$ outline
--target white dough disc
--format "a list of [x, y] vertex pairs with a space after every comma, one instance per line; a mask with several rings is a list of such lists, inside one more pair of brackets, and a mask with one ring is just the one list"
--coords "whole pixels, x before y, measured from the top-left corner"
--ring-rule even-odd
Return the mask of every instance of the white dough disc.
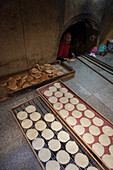
[[30, 119], [34, 121], [38, 121], [41, 117], [41, 114], [37, 112], [32, 112], [34, 113], [30, 114]]
[[78, 105], [76, 106], [78, 110], [82, 111], [86, 110], [86, 106], [84, 104], [78, 103], [80, 104], [76, 104]]
[[85, 128], [81, 125], [75, 125], [74, 128], [75, 132], [79, 134], [79, 135], [83, 135], [85, 131]]
[[30, 128], [32, 126], [33, 122], [29, 119], [24, 119], [21, 123], [22, 127], [26, 129]]
[[99, 170], [96, 168], [97, 167], [91, 166], [86, 169], [88, 170]]
[[82, 153], [77, 153], [75, 156], [75, 163], [79, 166], [83, 168], [86, 168], [88, 166], [89, 162], [89, 160], [87, 156]]
[[74, 109], [74, 105], [69, 103], [66, 103], [68, 104], [64, 104], [66, 105], [64, 106], [66, 110], [71, 111]]
[[89, 132], [93, 135], [98, 136], [100, 134], [100, 130], [97, 126], [91, 125], [89, 128]]
[[79, 100], [76, 98], [74, 97], [70, 99], [70, 103], [74, 104], [75, 105], [79, 103]]
[[53, 94], [57, 97], [58, 97], [58, 98], [63, 96], [63, 93], [59, 91], [58, 91]]
[[99, 136], [99, 141], [102, 145], [107, 146], [111, 143], [109, 137], [105, 134], [103, 134]]
[[36, 107], [32, 105], [27, 106], [25, 109], [27, 112], [27, 113], [31, 113], [36, 111]]
[[47, 126], [45, 122], [41, 120], [39, 120], [39, 121], [35, 123], [35, 128], [39, 131], [40, 131], [44, 130]]
[[57, 110], [58, 110], [62, 109], [63, 105], [62, 103], [58, 102], [54, 104], [53, 107]]
[[46, 162], [51, 158], [51, 154], [50, 150], [46, 148], [42, 148], [39, 152], [38, 154], [39, 158], [42, 162]]
[[49, 145], [50, 150], [54, 151], [58, 151], [61, 147], [61, 142], [60, 144], [59, 140], [55, 139], [50, 140], [48, 143], [48, 147]]
[[23, 111], [21, 111], [17, 113], [17, 117], [19, 120], [23, 120], [27, 118], [28, 116], [27, 112]]
[[106, 154], [104, 156], [103, 154], [102, 160], [110, 167], [108, 168], [113, 168], [113, 155]]
[[68, 102], [68, 98], [64, 97], [63, 97], [59, 99], [60, 102], [64, 104]]
[[93, 119], [93, 123], [97, 126], [102, 126], [104, 123], [105, 122], [101, 119], [97, 117], [94, 117]]
[[60, 83], [56, 83], [53, 85], [57, 88], [61, 88], [61, 87]]
[[75, 154], [79, 149], [77, 143], [76, 145], [75, 141], [69, 141], [66, 143], [66, 147], [65, 145], [67, 152], [69, 152], [71, 154]]
[[53, 122], [55, 118], [55, 116], [53, 114], [49, 113], [47, 113], [44, 117], [45, 121], [49, 122]]
[[84, 118], [84, 117], [80, 119], [80, 124], [81, 122], [82, 126], [87, 127], [91, 125], [91, 121], [87, 118]]
[[85, 113], [85, 116], [89, 118], [92, 118], [96, 115], [90, 110], [85, 110], [84, 115]]
[[42, 131], [42, 137], [46, 139], [47, 140], [51, 139], [52, 137], [53, 139], [54, 134], [52, 130], [48, 129], [46, 129]]
[[51, 127], [54, 131], [58, 131], [62, 129], [62, 124], [60, 122], [56, 121], [55, 121], [51, 123]]
[[64, 118], [66, 118], [69, 114], [69, 112], [67, 110], [63, 109], [59, 111], [60, 115]]
[[52, 94], [52, 91], [46, 90], [44, 93], [44, 95], [48, 97], [52, 96], [53, 92]]
[[60, 91], [63, 93], [67, 93], [69, 91], [67, 89], [62, 87], [61, 89], [60, 87]]
[[92, 149], [100, 156], [102, 156], [104, 153], [104, 149], [103, 145], [102, 145], [99, 143], [95, 143], [92, 145]]
[[85, 143], [92, 144], [94, 142], [94, 138], [90, 133], [86, 133], [83, 135], [83, 139], [87, 142]]
[[110, 154], [113, 155], [113, 145], [110, 145], [109, 150]]
[[53, 92], [57, 91], [57, 88], [53, 86], [51, 86], [50, 88], [49, 86], [49, 91]]
[[66, 164], [70, 161], [70, 157], [68, 153], [66, 151], [62, 150], [61, 150], [57, 152], [56, 157], [57, 161], [62, 164]]
[[65, 97], [70, 98], [74, 97], [73, 96], [73, 94], [72, 94], [68, 92], [69, 93], [65, 93]]
[[38, 135], [38, 133], [36, 129], [28, 129], [26, 133], [26, 137], [27, 136], [29, 140], [31, 140], [35, 139]]
[[35, 150], [39, 150], [42, 149], [45, 144], [44, 139], [40, 138], [37, 138], [32, 141], [32, 145]]
[[53, 104], [57, 102], [59, 100], [54, 96], [51, 97], [50, 96], [48, 100]]
[[57, 137], [59, 140], [59, 141], [63, 142], [67, 142], [70, 138], [69, 134], [68, 133], [64, 131], [60, 131], [57, 136]]
[[60, 165], [57, 161], [53, 160], [51, 160], [47, 162], [46, 165], [46, 170], [60, 170]]
[[83, 115], [82, 114], [80, 111], [76, 110], [75, 109], [72, 113], [72, 114], [75, 118], [79, 118]]
[[66, 118], [66, 121], [70, 124], [68, 125], [73, 125], [71, 126], [76, 125], [77, 121], [74, 117], [70, 116]]
[[79, 170], [77, 166], [74, 164], [71, 163], [67, 165], [65, 169], [66, 170]]
[[104, 126], [103, 125], [102, 130], [106, 135], [111, 136], [113, 135], [113, 129], [109, 126]]

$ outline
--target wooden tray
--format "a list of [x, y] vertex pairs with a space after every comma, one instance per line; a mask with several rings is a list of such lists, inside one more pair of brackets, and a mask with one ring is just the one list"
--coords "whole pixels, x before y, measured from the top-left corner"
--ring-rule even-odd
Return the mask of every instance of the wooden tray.
[[[36, 96], [38, 97], [33, 98], [22, 103], [12, 108], [11, 111], [15, 119], [21, 130], [23, 134], [30, 146], [32, 150], [39, 162], [43, 170], [44, 169], [46, 168], [46, 162], [44, 162], [40, 160], [38, 155], [40, 151], [41, 150], [35, 150], [32, 145], [32, 140], [29, 140], [26, 135], [26, 131], [29, 130], [24, 128], [21, 126], [21, 122], [23, 122], [17, 118], [17, 113], [20, 111], [24, 111], [26, 106], [31, 105], [35, 106], [37, 113], [38, 111], [41, 115], [40, 121], [41, 120], [42, 120], [46, 123], [47, 127], [47, 128], [51, 130], [51, 123], [53, 122], [49, 122], [45, 121], [44, 116], [48, 113], [52, 113], [54, 116], [56, 121], [60, 122], [62, 125], [62, 129], [61, 129], [58, 131], [56, 131], [52, 130], [54, 134], [53, 138], [56, 139], [57, 139], [57, 137], [58, 133], [62, 130], [68, 133], [71, 141], [75, 141], [78, 146], [78, 150], [77, 153], [73, 154], [71, 154], [69, 153], [70, 160], [69, 163], [65, 164], [61, 164], [60, 162], [60, 169], [64, 170], [66, 166], [70, 163], [71, 163], [75, 164], [74, 159], [76, 154], [80, 152], [87, 156], [87, 157], [89, 161], [89, 165], [88, 163], [87, 168], [91, 166], [93, 166], [97, 168], [99, 170], [104, 169], [104, 168], [95, 158], [79, 140], [77, 137], [70, 129], [62, 120], [57, 114], [53, 108], [40, 96]], [[45, 139], [41, 136], [42, 132], [38, 131], [38, 137], [44, 139], [45, 144], [43, 147], [49, 149], [48, 142], [49, 141]], [[51, 158], [48, 160], [57, 160], [56, 158], [57, 150], [56, 152], [50, 151], [51, 153]], [[66, 142], [62, 143], [61, 141], [61, 146], [60, 150], [66, 150], [65, 147]], [[33, 125], [29, 128], [33, 128], [35, 127], [35, 123], [33, 120]], [[76, 166], [80, 168], [78, 169], [83, 169], [80, 167], [78, 165]], [[31, 114], [28, 114], [28, 118], [30, 118], [29, 115]]]

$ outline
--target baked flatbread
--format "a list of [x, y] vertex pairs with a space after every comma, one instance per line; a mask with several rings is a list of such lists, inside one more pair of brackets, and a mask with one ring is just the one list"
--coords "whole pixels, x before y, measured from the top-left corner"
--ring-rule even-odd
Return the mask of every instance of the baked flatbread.
[[97, 117], [94, 117], [93, 119], [93, 123], [97, 126], [102, 126], [104, 123], [105, 122], [101, 119]]
[[59, 141], [63, 142], [67, 142], [70, 138], [69, 134], [68, 133], [64, 131], [60, 131], [57, 136], [57, 137], [59, 140]]
[[79, 103], [79, 100], [76, 98], [74, 97], [70, 99], [70, 103], [74, 104], [75, 105]]
[[58, 131], [62, 129], [62, 124], [60, 122], [56, 121], [55, 121], [51, 123], [51, 127], [54, 131]]
[[42, 148], [39, 152], [38, 154], [39, 158], [42, 162], [46, 162], [51, 158], [51, 154], [50, 150], [46, 148]]
[[64, 106], [66, 110], [71, 111], [74, 109], [74, 105], [69, 103], [66, 103], [68, 104], [64, 104], [66, 105]]
[[108, 168], [113, 168], [113, 155], [106, 154], [104, 156], [103, 154], [102, 160], [110, 167]]
[[48, 129], [46, 129], [42, 131], [42, 137], [46, 139], [47, 140], [51, 140], [49, 139], [53, 138], [54, 134], [52, 130]]
[[34, 113], [30, 114], [30, 119], [33, 121], [37, 121], [41, 118], [41, 114], [37, 112], [32, 112]]
[[73, 96], [73, 94], [72, 94], [68, 92], [69, 93], [65, 93], [65, 97], [70, 98], [74, 97]]
[[99, 170], [96, 168], [97, 167], [91, 166], [86, 169], [88, 170]]
[[94, 138], [90, 133], [86, 133], [83, 135], [83, 139], [87, 142], [85, 143], [92, 144], [94, 142]]
[[40, 131], [44, 130], [47, 126], [45, 122], [41, 120], [39, 120], [39, 121], [35, 123], [35, 128], [39, 131]]
[[74, 110], [72, 113], [72, 115], [76, 118], [80, 118], [82, 116], [82, 112], [78, 111], [79, 110]]
[[79, 149], [77, 143], [76, 145], [75, 141], [69, 141], [66, 143], [66, 147], [65, 145], [67, 152], [69, 152], [71, 154], [75, 154], [78, 150]]
[[57, 102], [59, 100], [54, 96], [51, 97], [50, 96], [48, 100], [53, 104]]
[[96, 115], [90, 110], [85, 110], [84, 115], [85, 113], [85, 116], [89, 118], [92, 118]]
[[80, 124], [81, 122], [82, 126], [87, 127], [91, 125], [91, 121], [87, 118], [84, 118], [84, 117], [80, 119]]
[[89, 132], [93, 135], [98, 136], [100, 134], [100, 130], [97, 126], [91, 125], [89, 128]]
[[92, 145], [92, 149], [101, 157], [104, 153], [104, 149], [103, 145], [102, 145], [99, 143], [95, 143]]
[[70, 116], [66, 118], [66, 121], [70, 124], [68, 125], [73, 125], [71, 126], [76, 125], [77, 121], [74, 117]]
[[53, 85], [57, 88], [61, 88], [61, 87], [60, 83], [56, 83]]
[[60, 170], [60, 165], [57, 161], [53, 160], [51, 160], [47, 162], [46, 165], [46, 170]]
[[111, 143], [110, 138], [105, 134], [103, 134], [99, 136], [99, 141], [102, 145], [107, 146]]
[[61, 150], [57, 152], [56, 157], [57, 161], [62, 164], [66, 164], [70, 161], [70, 157], [68, 153], [66, 151], [62, 150]]
[[50, 89], [49, 90], [53, 92], [57, 91], [57, 88], [53, 86], [52, 86], [48, 88]]
[[49, 141], [48, 144], [48, 145], [50, 149], [51, 150], [56, 152], [57, 151], [61, 148], [61, 142], [60, 144], [59, 140], [55, 139], [53, 139]]
[[89, 160], [87, 156], [82, 153], [77, 153], [75, 156], [75, 162], [79, 167], [86, 168], [88, 166], [89, 162]]
[[76, 106], [78, 110], [82, 111], [86, 110], [86, 106], [83, 104], [77, 104], [77, 106]]
[[28, 116], [27, 112], [23, 111], [21, 111], [17, 113], [17, 117], [19, 120], [23, 120], [27, 118]]
[[49, 113], [47, 113], [44, 117], [45, 121], [49, 122], [53, 122], [55, 118], [55, 116], [53, 114]]
[[60, 91], [63, 93], [67, 93], [69, 91], [65, 88], [63, 87], [59, 89], [61, 90]]
[[63, 95], [63, 93], [59, 91], [58, 91], [53, 94], [57, 97], [62, 97]]
[[38, 133], [36, 129], [28, 129], [26, 133], [26, 137], [27, 136], [29, 140], [31, 140], [35, 139], [38, 135]]
[[68, 98], [64, 97], [61, 97], [59, 100], [60, 102], [64, 104], [68, 102]]
[[113, 129], [109, 126], [104, 126], [103, 125], [102, 130], [106, 135], [111, 136], [113, 135]]
[[74, 128], [75, 132], [79, 134], [79, 135], [83, 135], [85, 131], [85, 128], [81, 125], [75, 125]]
[[27, 112], [27, 113], [31, 113], [36, 111], [36, 107], [32, 105], [27, 106], [25, 109]]
[[64, 118], [66, 118], [69, 114], [69, 112], [67, 110], [63, 109], [59, 111], [60, 115]]
[[79, 170], [77, 166], [74, 164], [71, 163], [67, 165], [65, 169], [66, 170]]
[[32, 141], [32, 145], [35, 150], [38, 150], [42, 149], [45, 144], [44, 140], [41, 138], [37, 138]]
[[54, 104], [53, 107], [57, 110], [58, 110], [62, 109], [63, 105], [62, 103], [58, 102]]
[[109, 150], [110, 154], [113, 155], [113, 145], [110, 145]]
[[26, 129], [30, 128], [32, 126], [33, 122], [29, 119], [24, 119], [21, 123], [22, 127]]
[[52, 94], [52, 91], [46, 90], [44, 93], [44, 95], [49, 97], [52, 96], [53, 92]]

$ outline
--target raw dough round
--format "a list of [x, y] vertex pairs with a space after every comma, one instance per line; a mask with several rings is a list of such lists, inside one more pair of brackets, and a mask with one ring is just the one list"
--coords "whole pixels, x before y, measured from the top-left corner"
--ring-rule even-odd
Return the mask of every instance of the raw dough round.
[[47, 162], [46, 165], [46, 170], [54, 170], [52, 169], [56, 170], [60, 170], [60, 165], [57, 161], [53, 160], [51, 160]]
[[91, 118], [92, 118], [96, 115], [90, 110], [86, 110], [84, 113], [86, 117]]
[[36, 111], [36, 107], [32, 105], [30, 105], [26, 107], [25, 110], [29, 113], [31, 113]]
[[51, 97], [50, 96], [48, 100], [53, 104], [57, 102], [59, 100], [54, 96]]
[[93, 119], [93, 123], [97, 126], [102, 126], [104, 123], [105, 122], [101, 119], [97, 117], [94, 117]]
[[53, 122], [55, 118], [55, 116], [53, 114], [49, 113], [47, 113], [44, 117], [45, 121], [49, 122]]
[[90, 133], [86, 133], [83, 135], [83, 139], [89, 144], [92, 144], [94, 142], [94, 138]]
[[48, 144], [49, 148], [53, 151], [58, 151], [61, 147], [61, 142], [60, 144], [59, 140], [55, 139], [53, 139], [49, 141]]
[[96, 168], [97, 167], [91, 166], [86, 169], [88, 170], [99, 170]]
[[47, 126], [45, 122], [41, 120], [39, 120], [39, 121], [35, 123], [35, 128], [39, 131], [40, 131], [44, 130]]
[[62, 129], [62, 124], [60, 122], [56, 121], [55, 121], [51, 123], [51, 127], [54, 131], [58, 131]]
[[59, 111], [60, 115], [64, 118], [66, 118], [69, 114], [69, 112], [67, 110], [63, 109]]
[[24, 119], [21, 123], [22, 127], [26, 129], [30, 128], [32, 126], [33, 122], [29, 119]]
[[103, 154], [102, 160], [110, 167], [108, 168], [113, 168], [113, 155], [106, 154], [104, 156]]
[[99, 141], [102, 145], [107, 146], [111, 143], [109, 137], [105, 134], [103, 134], [99, 136]]
[[89, 128], [89, 132], [93, 135], [98, 136], [100, 134], [100, 130], [97, 126], [91, 125]]
[[65, 169], [66, 170], [79, 170], [77, 166], [74, 164], [71, 163], [67, 165]]
[[87, 118], [84, 118], [84, 117], [80, 119], [80, 124], [81, 122], [82, 126], [87, 127], [91, 125], [91, 121]]
[[113, 145], [110, 145], [109, 150], [110, 154], [113, 155]]
[[43, 130], [42, 135], [42, 137], [46, 139], [47, 140], [51, 139], [52, 137], [53, 139], [54, 134], [52, 130], [48, 129], [44, 129], [46, 130]]
[[86, 168], [88, 166], [89, 162], [89, 160], [87, 156], [81, 153], [77, 153], [75, 156], [75, 163], [79, 166], [83, 168]]
[[57, 88], [61, 88], [61, 87], [60, 83], [56, 83], [53, 85]]
[[34, 121], [36, 121], [40, 119], [41, 118], [41, 114], [37, 112], [32, 112], [34, 113], [30, 114], [30, 119]]
[[54, 104], [53, 107], [57, 110], [58, 110], [62, 109], [63, 105], [62, 103], [58, 102]]
[[63, 97], [59, 99], [60, 102], [64, 104], [68, 102], [68, 98], [64, 97]]
[[66, 143], [66, 147], [65, 145], [67, 152], [69, 152], [71, 154], [75, 154], [79, 149], [77, 143], [76, 145], [75, 141], [69, 141]]
[[69, 134], [68, 133], [64, 131], [60, 131], [57, 136], [57, 137], [59, 140], [59, 141], [63, 142], [67, 142], [70, 138]]
[[57, 88], [53, 86], [49, 87], [49, 89], [52, 93], [53, 92], [57, 91]]
[[77, 106], [76, 106], [78, 110], [82, 111], [86, 110], [86, 106], [83, 104], [79, 104], [81, 103], [77, 104]]
[[69, 103], [66, 103], [68, 104], [64, 104], [66, 105], [64, 106], [66, 110], [71, 111], [74, 109], [74, 105]]
[[58, 91], [53, 94], [57, 97], [62, 97], [63, 95], [63, 93], [59, 91]]
[[17, 117], [19, 120], [23, 120], [27, 118], [28, 116], [27, 112], [23, 111], [21, 111], [17, 113]]
[[80, 118], [82, 116], [82, 112], [78, 111], [79, 110], [74, 110], [72, 113], [72, 115], [76, 118]]
[[111, 136], [113, 135], [113, 129], [109, 126], [104, 126], [103, 125], [102, 130], [106, 135]]
[[35, 150], [39, 150], [42, 149], [45, 144], [44, 139], [40, 138], [37, 138], [32, 141], [32, 145]]
[[101, 157], [104, 153], [104, 149], [103, 145], [102, 145], [99, 143], [95, 143], [92, 145], [92, 149]]
[[75, 132], [79, 134], [79, 135], [83, 135], [85, 131], [85, 128], [81, 125], [75, 125], [74, 128]]
[[68, 153], [66, 151], [62, 150], [61, 150], [57, 152], [56, 157], [57, 161], [62, 164], [66, 164], [70, 161], [70, 157]]
[[66, 121], [70, 124], [68, 125], [73, 125], [71, 126], [76, 125], [77, 121], [74, 117], [70, 116], [66, 118]]
[[51, 158], [51, 154], [50, 150], [46, 148], [42, 148], [39, 152], [38, 154], [39, 158], [42, 162], [46, 162]]
[[53, 92], [52, 94], [52, 91], [46, 90], [44, 93], [44, 95], [48, 97], [52, 96]]
[[26, 137], [27, 136], [29, 140], [31, 140], [35, 139], [38, 135], [38, 133], [36, 129], [28, 129], [26, 133]]
[[70, 98], [74, 97], [73, 96], [73, 94], [72, 94], [68, 92], [69, 93], [65, 93], [65, 97]]
[[79, 100], [78, 99], [74, 97], [75, 98], [71, 98], [70, 101], [70, 103], [75, 104], [75, 105], [79, 103]]
[[67, 89], [62, 87], [61, 89], [60, 87], [60, 91], [63, 93], [67, 93], [69, 91]]

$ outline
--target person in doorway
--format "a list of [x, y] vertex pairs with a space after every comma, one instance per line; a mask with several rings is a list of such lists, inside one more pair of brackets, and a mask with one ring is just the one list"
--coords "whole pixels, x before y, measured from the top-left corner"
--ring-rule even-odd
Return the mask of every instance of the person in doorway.
[[66, 61], [70, 62], [72, 58], [75, 58], [74, 52], [73, 54], [70, 49], [71, 35], [68, 31], [64, 36], [63, 40], [60, 42], [59, 48], [57, 56], [57, 60]]

